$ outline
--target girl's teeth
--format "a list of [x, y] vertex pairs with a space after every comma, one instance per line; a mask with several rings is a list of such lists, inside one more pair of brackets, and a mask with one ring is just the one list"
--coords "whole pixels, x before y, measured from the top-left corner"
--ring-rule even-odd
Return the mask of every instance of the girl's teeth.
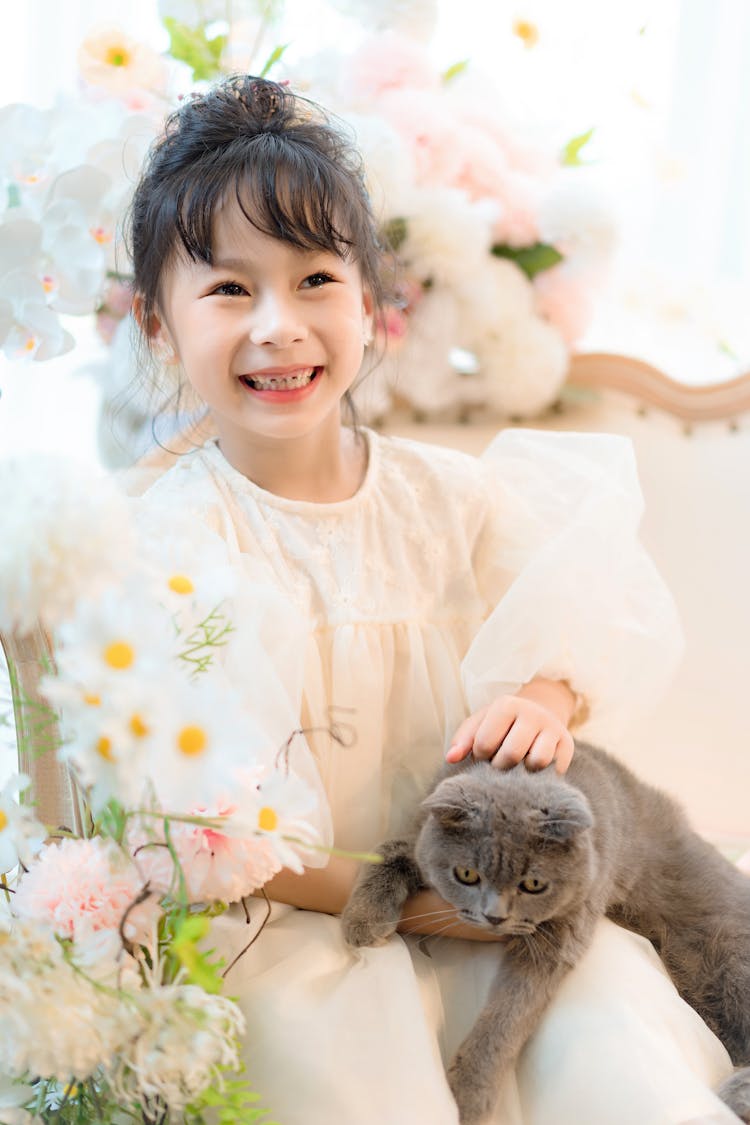
[[315, 367], [293, 376], [275, 377], [247, 377], [246, 382], [256, 389], [268, 390], [291, 389], [296, 389], [307, 385], [311, 380], [315, 371]]

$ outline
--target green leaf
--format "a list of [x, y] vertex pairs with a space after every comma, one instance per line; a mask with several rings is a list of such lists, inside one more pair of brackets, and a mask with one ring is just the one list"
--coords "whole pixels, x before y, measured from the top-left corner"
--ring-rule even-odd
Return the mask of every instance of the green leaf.
[[539, 273], [556, 265], [563, 261], [563, 255], [554, 247], [545, 243], [537, 243], [532, 246], [519, 248], [508, 246], [504, 244], [495, 244], [492, 248], [492, 255], [513, 261], [525, 274], [531, 281]]
[[111, 799], [103, 809], [95, 827], [95, 833], [110, 837], [120, 845], [124, 837], [127, 819], [127, 815], [123, 807], [115, 799]]
[[174, 936], [169, 944], [168, 949], [186, 971], [190, 982], [201, 987], [208, 993], [217, 994], [222, 991], [223, 981], [220, 972], [224, 962], [219, 961], [213, 962], [209, 959], [213, 950], [206, 953], [200, 950], [198, 943], [208, 935], [211, 921], [204, 915], [190, 915], [181, 916], [176, 923]]
[[453, 64], [444, 71], [441, 77], [444, 83], [448, 83], [466, 70], [471, 59], [467, 58]]
[[289, 44], [290, 43], [278, 45], [274, 48], [261, 70], [259, 77], [264, 78], [275, 64], [281, 59]]
[[163, 22], [170, 36], [169, 54], [175, 59], [185, 63], [191, 68], [194, 81], [209, 80], [221, 73], [220, 64], [221, 56], [228, 40], [226, 35], [217, 35], [211, 39], [207, 38], [205, 26], [193, 28], [171, 17], [165, 17]]
[[400, 249], [407, 236], [408, 230], [408, 224], [406, 219], [402, 217], [394, 217], [385, 224], [382, 229], [382, 236], [387, 248], [397, 253]]
[[594, 126], [584, 133], [576, 136], [569, 140], [562, 150], [560, 155], [561, 163], [565, 166], [580, 166], [585, 162], [580, 159], [581, 151], [590, 141], [595, 131]]
[[21, 200], [20, 191], [18, 185], [14, 183], [9, 183], [7, 190], [7, 205], [8, 209], [20, 206]]

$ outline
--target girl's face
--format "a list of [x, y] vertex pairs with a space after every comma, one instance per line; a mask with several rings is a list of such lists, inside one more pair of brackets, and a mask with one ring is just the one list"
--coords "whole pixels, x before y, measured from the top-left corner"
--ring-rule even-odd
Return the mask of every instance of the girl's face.
[[235, 204], [221, 209], [214, 225], [213, 265], [177, 256], [162, 280], [159, 314], [151, 329], [173, 349], [190, 383], [212, 412], [223, 450], [229, 460], [239, 461], [249, 439], [294, 439], [318, 430], [327, 438], [340, 426], [340, 402], [358, 373], [371, 323], [371, 303], [362, 283], [358, 266], [327, 251], [306, 251], [256, 230]]

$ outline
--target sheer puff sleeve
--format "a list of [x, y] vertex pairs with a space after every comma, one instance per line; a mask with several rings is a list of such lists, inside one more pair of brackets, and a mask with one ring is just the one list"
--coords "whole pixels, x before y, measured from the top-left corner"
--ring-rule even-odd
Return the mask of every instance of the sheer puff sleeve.
[[644, 506], [631, 441], [614, 435], [507, 430], [494, 440], [481, 460], [487, 494], [487, 513], [474, 553], [476, 576], [488, 613], [462, 663], [464, 689], [471, 712], [538, 676], [565, 681], [588, 702], [589, 716], [583, 728], [586, 737], [601, 738], [612, 734], [658, 699], [676, 670], [683, 649], [682, 634], [672, 597], [636, 535]]

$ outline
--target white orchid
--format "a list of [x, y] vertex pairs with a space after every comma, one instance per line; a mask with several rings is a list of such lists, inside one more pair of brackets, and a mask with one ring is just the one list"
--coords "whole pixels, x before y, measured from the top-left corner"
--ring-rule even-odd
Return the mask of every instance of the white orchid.
[[0, 791], [0, 874], [10, 872], [20, 862], [27, 866], [43, 845], [46, 837], [46, 830], [34, 815], [32, 807], [20, 805], [16, 798], [30, 786], [30, 778], [21, 774], [12, 776]]
[[74, 339], [62, 326], [56, 313], [48, 307], [47, 294], [41, 281], [30, 272], [15, 270], [0, 277], [0, 337], [5, 355], [10, 359], [30, 359], [41, 361], [64, 354], [74, 347]]

